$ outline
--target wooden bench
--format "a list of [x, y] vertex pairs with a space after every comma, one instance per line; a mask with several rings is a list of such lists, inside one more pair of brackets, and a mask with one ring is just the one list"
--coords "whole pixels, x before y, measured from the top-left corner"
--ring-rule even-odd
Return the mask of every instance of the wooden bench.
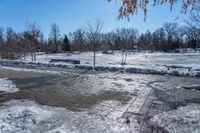
[[51, 59], [50, 62], [62, 62], [76, 64], [80, 64], [80, 60], [66, 59]]
[[182, 69], [180, 68], [184, 69], [188, 69], [186, 70], [191, 71], [192, 67], [188, 67], [178, 66], [172, 66], [174, 65], [170, 66], [165, 65], [163, 66], [167, 67], [168, 70], [170, 70], [170, 68], [173, 69], [180, 69], [178, 68]]

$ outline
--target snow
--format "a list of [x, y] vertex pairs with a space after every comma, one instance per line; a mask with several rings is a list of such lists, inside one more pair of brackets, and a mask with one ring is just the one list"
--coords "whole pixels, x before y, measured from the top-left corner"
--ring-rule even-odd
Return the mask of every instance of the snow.
[[14, 100], [4, 103], [4, 105], [0, 107], [0, 132], [8, 133], [12, 132], [25, 133], [38, 133], [42, 132], [53, 133], [68, 133], [66, 132], [73, 133], [90, 133], [88, 132], [97, 133], [118, 133], [118, 132], [122, 133], [126, 133], [130, 132], [127, 126], [108, 119], [103, 120], [96, 116], [88, 115], [87, 112], [74, 112], [67, 110], [63, 108], [53, 107], [41, 105], [38, 104], [33, 101], [29, 101], [27, 100], [23, 101], [15, 100]]
[[154, 126], [162, 127], [163, 128], [169, 132], [172, 133], [199, 133], [200, 131], [200, 105], [198, 104], [191, 104], [185, 107], [181, 107], [176, 110], [171, 111], [159, 114], [155, 116], [151, 120]]
[[[126, 67], [133, 67], [146, 68], [153, 67], [157, 66], [157, 68], [161, 67], [161, 68], [165, 67], [164, 65], [172, 66], [173, 65], [177, 66], [190, 67], [195, 68], [193, 69], [200, 68], [200, 63], [199, 65], [200, 56], [199, 58], [200, 53], [159, 53], [161, 52], [155, 53], [135, 52], [128, 52], [127, 60], [127, 64]], [[86, 52], [84, 53], [69, 53], [49, 54], [39, 54], [37, 57], [37, 61], [40, 62], [48, 62], [52, 59], [66, 59], [64, 58], [71, 59], [81, 60], [81, 65], [87, 65], [91, 66], [93, 62], [93, 53], [91, 52]], [[120, 62], [121, 64], [121, 55], [120, 51], [115, 51], [114, 54], [102, 54], [101, 52], [97, 53], [96, 58], [97, 67], [98, 66], [116, 66], [121, 67]], [[31, 61], [30, 55], [25, 58], [26, 61]]]
[[[96, 66], [95, 70], [100, 71], [109, 71], [114, 72], [118, 71], [130, 73], [135, 73], [154, 74], [161, 75], [168, 74], [178, 76], [193, 76], [200, 77], [200, 62], [199, 64], [200, 57], [200, 53], [196, 52], [186, 53], [163, 53], [159, 52], [155, 53], [143, 52], [128, 52], [127, 61], [125, 66], [121, 66], [121, 55], [120, 51], [114, 51], [114, 54], [102, 54], [102, 52], [98, 52], [96, 56]], [[37, 61], [33, 62], [30, 56], [26, 56], [24, 59], [15, 61], [4, 60], [0, 60], [0, 65], [6, 65], [4, 66], [10, 65], [14, 66], [16, 64], [27, 65], [35, 65], [51, 67], [72, 68], [84, 69], [93, 70], [93, 52], [86, 52], [84, 53], [61, 53], [55, 54], [37, 53]], [[54, 63], [50, 62], [52, 58], [53, 59], [67, 59], [80, 60], [80, 65], [75, 65], [68, 63], [60, 62]]]
[[[184, 74], [191, 73], [191, 76], [195, 74], [196, 70], [200, 69], [200, 62], [199, 64], [200, 57], [200, 53], [165, 53], [157, 52], [159, 53], [133, 52], [128, 52], [127, 61], [127, 65], [123, 66], [126, 68], [136, 68], [139, 70], [147, 70], [147, 69], [161, 72], [162, 71], [168, 71], [167, 67], [171, 67], [168, 73], [176, 73], [173, 71], [178, 71], [179, 73]], [[80, 60], [81, 62], [80, 66], [92, 66], [93, 64], [93, 53], [91, 52], [86, 52], [84, 53], [70, 53], [50, 54], [41, 54], [37, 56], [38, 60], [38, 62], [47, 63], [52, 59], [71, 59]], [[97, 53], [96, 58], [96, 66], [103, 67], [110, 67], [121, 68], [121, 55], [120, 51], [115, 51], [114, 54], [102, 54], [101, 52]], [[30, 57], [28, 57], [24, 60], [29, 61], [30, 61]], [[187, 68], [192, 68], [190, 73]], [[65, 63], [60, 63], [63, 64], [67, 64]], [[177, 66], [175, 67], [172, 66]]]
[[16, 86], [12, 81], [5, 78], [0, 78], [0, 95], [2, 93], [6, 94], [4, 93], [14, 93], [20, 90], [16, 87]]

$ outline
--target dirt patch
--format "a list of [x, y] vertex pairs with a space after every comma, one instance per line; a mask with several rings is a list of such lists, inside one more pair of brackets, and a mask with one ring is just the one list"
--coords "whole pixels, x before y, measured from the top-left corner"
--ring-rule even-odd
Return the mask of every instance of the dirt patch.
[[122, 104], [126, 102], [131, 98], [128, 92], [122, 92], [110, 91], [106, 91], [102, 93], [98, 94], [92, 94], [88, 96], [81, 94], [67, 94], [61, 93], [55, 90], [49, 89], [44, 89], [40, 90], [36, 89], [32, 89], [26, 90], [25, 89], [20, 92], [15, 93], [11, 94], [8, 94], [0, 96], [0, 103], [3, 103], [12, 99], [17, 99], [15, 100], [22, 99], [26, 99], [38, 102], [39, 103], [45, 105], [60, 107], [64, 107], [71, 110], [76, 111], [77, 111], [84, 108], [88, 108], [92, 106], [105, 100], [116, 100], [122, 103]]
[[[92, 106], [105, 100], [116, 100], [122, 103], [123, 104], [127, 102], [127, 101], [131, 99], [131, 95], [130, 93], [126, 91], [108, 90], [102, 90], [97, 93], [93, 93], [93, 92], [88, 90], [90, 90], [95, 89], [94, 85], [91, 89], [90, 87], [92, 86], [85, 86], [81, 88], [80, 87], [86, 83], [90, 83], [92, 79], [87, 77], [87, 76], [68, 74], [70, 75], [63, 75], [63, 76], [35, 73], [29, 72], [1, 71], [2, 75], [0, 76], [4, 77], [4, 76], [8, 78], [13, 81], [20, 90], [20, 91], [15, 93], [9, 94], [0, 95], [0, 103], [3, 103], [10, 100], [14, 99], [18, 100], [19, 99], [26, 99], [38, 102], [39, 103], [45, 105], [60, 107], [64, 107], [71, 110], [79, 110], [83, 108], [89, 108]], [[75, 84], [80, 83], [81, 85], [76, 86], [78, 85]], [[99, 87], [98, 84], [96, 87]]]

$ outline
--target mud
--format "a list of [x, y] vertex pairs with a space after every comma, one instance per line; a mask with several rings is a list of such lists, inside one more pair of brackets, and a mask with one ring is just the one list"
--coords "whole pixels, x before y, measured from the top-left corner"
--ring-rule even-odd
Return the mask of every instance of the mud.
[[[77, 78], [81, 75], [64, 75], [62, 76], [36, 73], [32, 72], [19, 72], [4, 70], [5, 71], [0, 71], [0, 77], [6, 77], [14, 82], [16, 85], [20, 90], [20, 91], [16, 93], [0, 95], [0, 103], [3, 103], [10, 100], [15, 99], [26, 99], [35, 101], [41, 104], [46, 105], [60, 107], [64, 107], [71, 110], [75, 111], [76, 110], [80, 110], [84, 108], [89, 108], [92, 106], [105, 100], [116, 100], [122, 103], [122, 104], [126, 102], [131, 98], [131, 94], [129, 92], [125, 91], [103, 90], [99, 91], [99, 93], [95, 94], [96, 93], [85, 92], [80, 88], [76, 88], [76, 83], [80, 85], [81, 88], [80, 80], [85, 77]], [[86, 88], [91, 86], [84, 86], [84, 90], [90, 89], [92, 88]], [[90, 80], [87, 77], [86, 78], [86, 80]], [[79, 90], [81, 89], [82, 91]]]

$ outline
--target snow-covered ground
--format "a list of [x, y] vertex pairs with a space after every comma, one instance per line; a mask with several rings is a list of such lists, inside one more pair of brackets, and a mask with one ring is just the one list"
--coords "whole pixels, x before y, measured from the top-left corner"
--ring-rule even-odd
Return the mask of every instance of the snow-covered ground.
[[[171, 66], [190, 67], [194, 69], [200, 69], [200, 62], [199, 64], [200, 57], [200, 53], [155, 53], [135, 52], [128, 52], [127, 55], [127, 62], [126, 60], [127, 65], [124, 67], [133, 67], [146, 68], [150, 68], [154, 69], [156, 66], [156, 70], [158, 68], [162, 69], [165, 68], [166, 70], [166, 66]], [[52, 59], [74, 59], [79, 60], [81, 61], [81, 65], [87, 65], [92, 66], [93, 64], [93, 53], [91, 52], [86, 52], [84, 53], [67, 53], [53, 54], [49, 54], [41, 53], [37, 55], [37, 61], [39, 62], [48, 63]], [[99, 52], [96, 56], [96, 62], [97, 66], [114, 66], [121, 67], [121, 54], [118, 50], [112, 54], [102, 54], [102, 52]], [[27, 56], [24, 61], [31, 61], [31, 56]]]
[[[157, 74], [162, 75], [168, 74], [178, 76], [193, 76], [200, 77], [200, 52], [182, 53], [160, 53], [138, 52], [128, 52], [127, 55], [126, 65], [121, 66], [121, 53], [118, 51], [116, 51], [112, 54], [102, 54], [102, 52], [98, 52], [96, 56], [96, 66], [95, 70], [102, 71], [113, 71], [111, 72], [121, 71], [131, 73]], [[27, 56], [23, 59], [14, 61], [4, 60], [0, 60], [0, 65], [6, 66], [10, 66], [14, 67], [16, 65], [26, 65], [26, 64], [34, 66], [38, 66], [57, 67], [69, 68], [90, 69], [90, 71], [93, 67], [93, 52], [77, 53], [68, 53], [48, 54], [40, 52], [36, 55], [37, 61], [31, 61], [31, 56]], [[59, 62], [51, 62], [51, 59], [67, 59], [80, 60], [80, 65], [73, 65], [69, 63]]]
[[[38, 53], [36, 62], [31, 62], [29, 55], [23, 60], [12, 61], [6, 60], [0, 60], [0, 69], [8, 72], [2, 74], [8, 74], [10, 70], [26, 74], [30, 72], [39, 73], [43, 75], [49, 76], [49, 74], [54, 74], [59, 75], [59, 80], [48, 79], [50, 82], [54, 80], [54, 86], [44, 88], [42, 98], [48, 94], [56, 94], [45, 100], [57, 98], [62, 101], [59, 105], [64, 105], [59, 107], [65, 107], [63, 102], [71, 102], [66, 100], [67, 99], [71, 98], [72, 94], [78, 94], [78, 99], [70, 99], [76, 103], [84, 104], [93, 100], [93, 95], [95, 99], [100, 99], [89, 107], [83, 109], [79, 112], [68, 110], [64, 108], [59, 108], [55, 107], [50, 104], [41, 105], [36, 102], [27, 100], [14, 100], [8, 99], [6, 103], [1, 103], [0, 110], [0, 132], [4, 133], [17, 132], [21, 133], [28, 132], [32, 132], [36, 133], [43, 132], [51, 133], [66, 132], [87, 132], [120, 132], [124, 133], [136, 131], [140, 131], [143, 124], [140, 125], [135, 117], [144, 109], [148, 109], [148, 97], [151, 99], [158, 100], [154, 97], [153, 88], [158, 88], [156, 92], [163, 90], [168, 91], [171, 89], [176, 90], [187, 90], [187, 94], [194, 98], [193, 94], [188, 91], [199, 90], [199, 79], [197, 83], [196, 78], [166, 76], [148, 75], [122, 73], [110, 73], [86, 74], [82, 75], [78, 73], [74, 77], [74, 73], [62, 68], [52, 68], [51, 66], [68, 66], [73, 68], [74, 65], [62, 63], [51, 63], [50, 59], [76, 59], [81, 61], [80, 66], [87, 66], [92, 67], [93, 54], [89, 52], [90, 53], [68, 53], [52, 54]], [[127, 65], [122, 67], [120, 64], [121, 62], [121, 55], [118, 51], [113, 54], [107, 54], [97, 53], [97, 67], [108, 68], [103, 70], [109, 70], [114, 67], [118, 70], [134, 71], [144, 72], [145, 73], [162, 72], [166, 74], [166, 72], [172, 73], [176, 72], [180, 73], [193, 74], [200, 72], [200, 53], [143, 53], [128, 53], [127, 61]], [[181, 133], [188, 133], [186, 132], [196, 133], [200, 132], [200, 104], [189, 104], [185, 107], [181, 107], [176, 110], [168, 110], [164, 113], [157, 109], [156, 116], [152, 115], [151, 123], [156, 127], [160, 127], [170, 132]], [[8, 79], [4, 78], [0, 78], [0, 93], [6, 99], [5, 93], [12, 93], [20, 90], [9, 80], [11, 78], [6, 75]], [[25, 99], [29, 96], [25, 94], [42, 94], [38, 88], [34, 90], [31, 86], [32, 84], [27, 83], [27, 89], [31, 88], [33, 92], [37, 91], [40, 93], [30, 93], [24, 92]], [[131, 123], [125, 125], [126, 115], [134, 115], [130, 117]], [[78, 101], [85, 97], [88, 98], [83, 103]], [[183, 99], [184, 101], [184, 95], [183, 91], [180, 91]], [[160, 93], [156, 95], [166, 95], [169, 93]], [[156, 102], [161, 103], [159, 107], [166, 105], [159, 101]], [[151, 79], [154, 86], [149, 85]], [[110, 94], [102, 98], [102, 94]], [[32, 83], [33, 82], [40, 83], [40, 82], [26, 80]], [[184, 79], [179, 81], [179, 77]], [[55, 87], [57, 91], [52, 91]], [[45, 67], [39, 67], [46, 64]], [[194, 96], [199, 98], [198, 94]], [[23, 83], [19, 82], [19, 84], [25, 84]], [[179, 94], [178, 91], [175, 96]], [[121, 101], [119, 97], [123, 98]], [[64, 74], [70, 74], [67, 76]], [[167, 78], [173, 78], [170, 80]], [[168, 66], [170, 70], [167, 69]], [[170, 96], [172, 96], [170, 91]]]
[[[195, 76], [200, 75], [200, 53], [196, 52], [190, 53], [162, 53], [134, 52], [128, 52], [127, 55], [127, 59], [126, 64], [125, 66], [121, 66], [121, 55], [120, 51], [116, 51], [112, 54], [102, 54], [102, 52], [97, 53], [96, 58], [96, 66], [101, 68], [99, 69], [103, 69], [107, 68], [109, 70], [108, 68], [123, 69], [130, 69], [126, 71], [128, 72], [147, 73], [153, 74], [156, 73], [164, 74], [181, 75], [188, 75]], [[69, 66], [71, 64], [61, 62], [55, 63], [51, 63], [50, 60], [53, 59], [69, 59], [80, 60], [80, 66], [92, 67], [93, 63], [93, 53], [91, 52], [86, 52], [84, 53], [67, 53], [51, 54], [39, 53], [37, 56], [37, 63], [51, 64], [56, 65], [65, 65]], [[31, 58], [32, 57], [28, 56], [23, 59], [26, 62], [31, 62]]]
[[4, 105], [0, 107], [0, 132], [5, 133], [17, 132], [20, 133], [39, 133], [43, 132], [50, 133], [126, 133], [130, 132], [127, 126], [123, 126], [115, 121], [109, 120], [103, 120], [96, 116], [89, 115], [85, 112], [74, 112], [67, 110], [63, 108], [60, 108], [45, 106], [40, 105], [32, 101], [23, 101], [13, 100], [8, 102], [4, 103]]
[[15, 83], [14, 85], [12, 81], [5, 78], [4, 79], [0, 78], [0, 94], [3, 93], [13, 93], [18, 91], [20, 90], [16, 87]]
[[177, 110], [175, 110], [159, 114], [154, 117], [151, 121], [155, 126], [158, 126], [163, 128], [169, 132], [170, 133], [199, 133], [200, 131], [200, 105], [198, 104], [191, 104], [185, 107], [181, 107]]

